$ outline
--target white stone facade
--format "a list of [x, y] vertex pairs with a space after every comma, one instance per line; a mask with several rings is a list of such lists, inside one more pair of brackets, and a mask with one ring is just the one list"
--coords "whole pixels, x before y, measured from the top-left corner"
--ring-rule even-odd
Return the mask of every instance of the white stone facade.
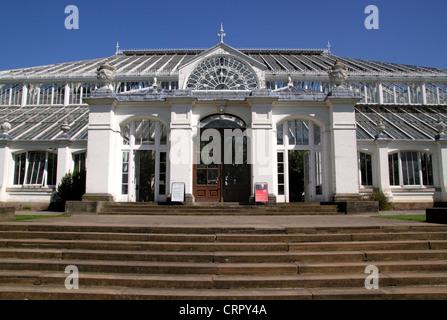
[[[337, 87], [330, 84], [328, 70], [300, 72], [274, 70], [275, 64], [286, 68], [286, 63], [299, 67], [298, 54], [269, 56], [262, 51], [257, 57], [250, 51], [243, 52], [221, 43], [210, 49], [196, 53], [188, 59], [161, 56], [140, 57], [134, 68], [126, 67], [126, 73], [119, 67], [134, 56], [109, 58], [113, 76], [107, 86], [93, 85], [97, 80], [90, 74], [78, 74], [77, 78], [40, 74], [27, 76], [35, 85], [15, 85], [22, 79], [12, 73], [0, 72], [1, 91], [0, 104], [3, 133], [0, 137], [0, 202], [6, 203], [48, 202], [65, 174], [85, 167], [87, 174], [85, 198], [123, 202], [146, 201], [170, 202], [172, 183], [184, 183], [186, 202], [213, 201], [249, 202], [254, 200], [256, 183], [267, 183], [270, 201], [281, 202], [301, 201], [324, 202], [358, 199], [376, 190], [382, 191], [396, 206], [421, 207], [447, 201], [447, 139], [439, 126], [447, 117], [441, 106], [447, 102], [447, 73], [443, 70], [413, 71], [395, 80], [385, 73], [378, 75], [350, 70], [345, 84]], [[203, 147], [214, 149], [206, 157], [220, 157], [216, 163], [197, 163], [197, 156], [203, 160]], [[225, 140], [228, 132], [242, 134], [232, 140]], [[377, 119], [383, 119], [385, 126], [379, 133]], [[320, 52], [321, 59], [333, 59], [327, 52]], [[88, 61], [95, 69], [104, 61]], [[136, 66], [148, 68], [138, 76]], [[243, 163], [236, 163], [238, 149]]]

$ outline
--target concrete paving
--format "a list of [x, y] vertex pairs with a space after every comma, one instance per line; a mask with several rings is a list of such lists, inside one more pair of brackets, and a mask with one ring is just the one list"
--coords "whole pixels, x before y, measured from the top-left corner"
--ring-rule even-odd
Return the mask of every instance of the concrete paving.
[[[168, 216], [158, 215], [147, 216], [141, 215], [75, 215], [68, 217], [45, 219], [38, 219], [9, 222], [8, 223], [22, 223], [33, 225], [44, 224], [66, 226], [74, 225], [83, 226], [133, 226], [192, 227], [229, 228], [265, 228], [269, 229], [300, 228], [352, 227], [377, 227], [400, 226], [427, 226], [428, 223], [393, 219], [387, 219], [379, 218], [368, 215], [359, 215], [297, 216], [284, 216], [280, 215], [260, 216], [245, 216], [241, 215], [235, 216], [230, 216], [218, 215], [220, 216], [206, 215], [197, 216], [185, 215]], [[60, 213], [24, 211], [15, 214], [28, 214], [55, 215]], [[416, 211], [400, 211], [399, 214], [422, 214], [422, 212]], [[397, 212], [382, 212], [381, 215], [394, 214], [398, 213]]]

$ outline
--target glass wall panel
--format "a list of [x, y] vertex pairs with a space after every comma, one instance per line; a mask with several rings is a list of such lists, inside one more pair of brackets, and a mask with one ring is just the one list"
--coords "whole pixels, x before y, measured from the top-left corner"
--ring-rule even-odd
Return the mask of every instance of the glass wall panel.
[[372, 163], [372, 157], [371, 155], [366, 153], [360, 152], [359, 157], [360, 165], [361, 181], [361, 185], [364, 186], [372, 186], [373, 184]]
[[121, 134], [123, 141], [123, 145], [129, 145], [130, 143], [130, 124], [126, 125], [121, 128]]
[[438, 104], [438, 93], [437, 86], [434, 84], [427, 83], [425, 86], [426, 92], [426, 98], [427, 104]]
[[13, 178], [14, 185], [52, 186], [56, 186], [57, 162], [57, 154], [37, 151], [26, 152], [14, 155], [14, 180]]
[[26, 153], [22, 153], [20, 154], [16, 154], [14, 157], [15, 164], [14, 179], [14, 185], [22, 185], [24, 184], [24, 180], [26, 167]]
[[73, 159], [74, 165], [73, 172], [76, 171], [80, 172], [85, 171], [86, 165], [86, 154], [85, 152], [81, 152], [73, 155]]
[[418, 152], [402, 152], [401, 155], [403, 183], [405, 185], [420, 185], [420, 180], [419, 173], [420, 169], [419, 167]]
[[393, 153], [395, 154], [391, 154], [388, 156], [389, 160], [389, 166], [390, 184], [392, 186], [399, 186], [400, 184], [399, 171], [399, 162], [398, 153]]
[[277, 155], [278, 178], [278, 195], [284, 195], [285, 193], [285, 174], [284, 167], [285, 169], [284, 158], [284, 153], [282, 152], [278, 152]]
[[284, 136], [283, 129], [283, 125], [282, 123], [278, 125], [277, 126], [277, 144], [279, 145], [283, 145], [284, 143]]
[[39, 99], [40, 87], [37, 85], [30, 85], [28, 86], [27, 99], [27, 104], [30, 105], [35, 105], [39, 104]]
[[122, 190], [121, 192], [123, 195], [128, 194], [128, 188], [129, 168], [129, 151], [124, 151], [122, 155]]
[[52, 84], [45, 84], [40, 87], [40, 93], [39, 104], [44, 105], [51, 105], [53, 102], [53, 91], [54, 85]]
[[409, 84], [410, 96], [410, 103], [415, 104], [422, 104], [422, 94], [421, 85], [419, 84], [411, 83]]
[[388, 103], [392, 104], [395, 103], [395, 91], [394, 84], [392, 83], [382, 83], [382, 87], [383, 103]]
[[439, 103], [442, 104], [447, 104], [447, 85], [443, 83], [438, 83], [437, 86], [439, 93]]
[[155, 129], [156, 125], [155, 121], [149, 120], [147, 119], [143, 119], [135, 122], [135, 144], [138, 145], [154, 145], [155, 143]]
[[299, 120], [290, 120], [292, 121], [288, 121], [288, 131], [289, 145], [309, 145], [309, 124], [307, 121]]
[[44, 174], [46, 157], [46, 153], [42, 152], [28, 152], [28, 166], [27, 171], [26, 184], [31, 185], [42, 185]]
[[427, 186], [431, 186], [434, 185], [433, 174], [433, 170], [432, 157], [430, 154], [422, 153], [421, 156], [422, 175], [423, 181], [423, 185]]
[[405, 83], [395, 83], [395, 91], [396, 103], [399, 104], [408, 104], [409, 102], [408, 89], [408, 85]]
[[322, 195], [323, 173], [322, 172], [322, 153], [320, 152], [315, 152], [315, 191], [316, 195]]
[[167, 153], [165, 152], [160, 152], [160, 158], [159, 177], [159, 195], [164, 195], [166, 194], [167, 172]]

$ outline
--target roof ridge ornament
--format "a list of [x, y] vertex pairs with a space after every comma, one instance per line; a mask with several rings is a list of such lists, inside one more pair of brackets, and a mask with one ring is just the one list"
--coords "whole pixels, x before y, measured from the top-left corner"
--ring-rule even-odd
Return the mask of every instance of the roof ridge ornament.
[[378, 132], [379, 133], [375, 136], [375, 140], [387, 140], [388, 137], [387, 136], [384, 132], [386, 128], [385, 124], [383, 122], [382, 118], [379, 118], [378, 123], [377, 121], [376, 129]]
[[221, 21], [221, 29], [219, 33], [218, 34], [218, 35], [221, 39], [221, 43], [224, 43], [223, 39], [226, 35], [226, 33], [224, 33], [223, 24]]

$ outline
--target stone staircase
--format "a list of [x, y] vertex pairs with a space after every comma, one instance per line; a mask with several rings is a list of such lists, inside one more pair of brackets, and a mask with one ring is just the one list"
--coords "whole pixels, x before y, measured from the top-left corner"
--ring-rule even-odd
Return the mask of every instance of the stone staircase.
[[[49, 221], [37, 224], [15, 223], [0, 224], [0, 299], [181, 299], [193, 300], [242, 299], [246, 300], [307, 299], [447, 299], [447, 226], [434, 225], [420, 226], [322, 228], [253, 228], [154, 226], [57, 225]], [[75, 265], [79, 271], [79, 289], [65, 289], [65, 267]], [[365, 267], [375, 265], [379, 271], [379, 289], [365, 289]]]
[[269, 205], [241, 205], [238, 203], [211, 203], [207, 202], [203, 203], [197, 203], [189, 205], [170, 205], [154, 202], [130, 203], [126, 202], [122, 203], [106, 203], [99, 214], [116, 215], [205, 215], [209, 215], [211, 211], [213, 215], [307, 215], [332, 215], [345, 214], [338, 211], [338, 205], [331, 204], [311, 203], [293, 203]]

